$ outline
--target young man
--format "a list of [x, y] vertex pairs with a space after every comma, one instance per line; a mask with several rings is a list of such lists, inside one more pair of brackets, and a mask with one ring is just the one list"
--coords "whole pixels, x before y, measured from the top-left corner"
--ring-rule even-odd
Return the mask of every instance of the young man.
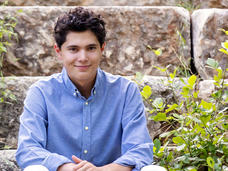
[[63, 69], [61, 73], [55, 74], [43, 80], [38, 81], [30, 87], [24, 103], [24, 111], [20, 118], [19, 142], [16, 157], [18, 163], [21, 168], [33, 165], [41, 165], [46, 167], [50, 171], [122, 171], [139, 170], [144, 166], [152, 163], [153, 154], [152, 147], [152, 142], [146, 126], [146, 120], [144, 112], [144, 107], [141, 96], [136, 84], [122, 77], [112, 75], [103, 71], [98, 67], [105, 47], [105, 38], [106, 34], [104, 22], [100, 16], [84, 8], [78, 7], [58, 18], [55, 28], [55, 38], [56, 42], [55, 49], [59, 58], [63, 64]]

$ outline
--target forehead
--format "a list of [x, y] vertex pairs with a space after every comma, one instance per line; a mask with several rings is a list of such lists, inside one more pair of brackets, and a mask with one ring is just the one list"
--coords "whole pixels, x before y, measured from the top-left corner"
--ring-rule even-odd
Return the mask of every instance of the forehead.
[[97, 38], [93, 32], [89, 30], [86, 31], [79, 32], [75, 32], [71, 31], [67, 34], [65, 43], [63, 44], [69, 45], [73, 44], [71, 45], [85, 46], [91, 44], [99, 44], [99, 40], [98, 42]]

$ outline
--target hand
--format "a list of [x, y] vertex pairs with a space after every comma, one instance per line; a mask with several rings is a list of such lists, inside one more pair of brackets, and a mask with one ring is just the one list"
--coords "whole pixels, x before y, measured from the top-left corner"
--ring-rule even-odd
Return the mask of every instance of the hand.
[[76, 167], [74, 167], [75, 170], [73, 171], [101, 171], [101, 168], [99, 167], [94, 166], [93, 164], [85, 160], [82, 160], [73, 155], [72, 158], [72, 160], [76, 163], [77, 163]]
[[78, 166], [74, 163], [66, 163], [62, 165], [56, 170], [59, 171], [75, 171], [75, 167]]

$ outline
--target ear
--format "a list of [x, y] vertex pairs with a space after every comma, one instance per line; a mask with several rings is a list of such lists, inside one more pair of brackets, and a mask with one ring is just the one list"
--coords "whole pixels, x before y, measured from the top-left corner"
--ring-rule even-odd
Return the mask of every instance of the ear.
[[106, 44], [106, 43], [105, 41], [101, 47], [101, 52], [103, 52], [105, 48]]
[[60, 60], [62, 60], [61, 50], [56, 43], [54, 46], [54, 48], [59, 59]]

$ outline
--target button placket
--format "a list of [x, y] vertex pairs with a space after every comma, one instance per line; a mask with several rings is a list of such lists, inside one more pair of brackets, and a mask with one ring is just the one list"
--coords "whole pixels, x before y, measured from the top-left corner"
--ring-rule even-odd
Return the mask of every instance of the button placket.
[[89, 160], [90, 144], [91, 144], [90, 139], [91, 133], [89, 128], [90, 126], [90, 103], [88, 100], [84, 102], [83, 113], [83, 135], [82, 140], [83, 138], [82, 153], [82, 159], [85, 160]]

